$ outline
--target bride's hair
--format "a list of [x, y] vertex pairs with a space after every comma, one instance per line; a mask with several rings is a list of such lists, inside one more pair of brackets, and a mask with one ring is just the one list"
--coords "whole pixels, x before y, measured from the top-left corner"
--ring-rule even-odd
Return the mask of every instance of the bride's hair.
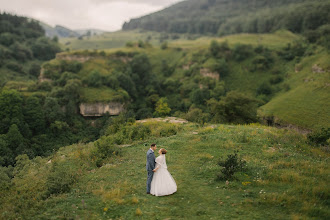
[[166, 154], [167, 152], [167, 150], [163, 148], [160, 149], [162, 154]]

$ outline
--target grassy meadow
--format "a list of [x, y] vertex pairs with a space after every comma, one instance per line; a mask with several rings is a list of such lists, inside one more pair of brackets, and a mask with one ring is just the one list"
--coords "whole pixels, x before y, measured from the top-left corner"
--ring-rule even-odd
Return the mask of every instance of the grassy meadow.
[[330, 96], [329, 98], [330, 90], [330, 75], [329, 71], [330, 67], [329, 62], [330, 57], [328, 53], [322, 51], [314, 54], [314, 55], [304, 58], [299, 62], [287, 70], [287, 79], [285, 82], [291, 89], [288, 91], [279, 93], [268, 103], [260, 108], [261, 115], [275, 116], [277, 121], [281, 124], [294, 124], [303, 128], [318, 129], [329, 126], [330, 120]]
[[[168, 122], [149, 122], [144, 125], [152, 129], [151, 135], [134, 141], [126, 140], [118, 149], [122, 152], [117, 156], [108, 156], [100, 167], [95, 166], [95, 147], [93, 143], [77, 144], [62, 148], [51, 157], [29, 160], [22, 155], [18, 160], [11, 186], [6, 191], [2, 191], [0, 213], [0, 219], [167, 219], [327, 219], [329, 215], [329, 154], [306, 144], [306, 138], [294, 131], [263, 126], [255, 124], [242, 126], [224, 125], [206, 125], [202, 127], [195, 124], [174, 125]], [[162, 147], [168, 149], [167, 165], [178, 186], [178, 191], [174, 195], [163, 197], [154, 197], [145, 193], [146, 172], [145, 167], [145, 156], [148, 146], [153, 142], [157, 143], [158, 149]], [[220, 158], [225, 159], [228, 154], [232, 154], [235, 150], [239, 150], [239, 154], [247, 163], [246, 171], [237, 173], [234, 180], [228, 182], [215, 180], [221, 169], [217, 164]], [[167, 135], [166, 129], [175, 130], [176, 135]], [[66, 186], [68, 190], [61, 192]], [[61, 184], [61, 189], [57, 188]]]

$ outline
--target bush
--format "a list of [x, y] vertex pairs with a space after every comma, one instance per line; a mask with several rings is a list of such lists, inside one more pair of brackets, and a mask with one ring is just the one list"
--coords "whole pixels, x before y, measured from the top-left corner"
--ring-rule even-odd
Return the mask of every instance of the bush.
[[242, 160], [238, 155], [238, 151], [235, 151], [234, 154], [231, 154], [227, 155], [227, 159], [225, 160], [220, 160], [218, 163], [218, 165], [222, 167], [221, 170], [221, 172], [217, 177], [218, 180], [232, 180], [234, 176], [235, 173], [239, 171], [244, 171], [246, 168], [246, 161]]
[[276, 84], [280, 83], [284, 80], [282, 76], [277, 76], [279, 75], [275, 76], [272, 76], [270, 79], [270, 83], [272, 84]]
[[161, 44], [161, 48], [162, 50], [166, 50], [168, 47], [168, 43], [166, 41]]
[[209, 121], [210, 115], [207, 113], [203, 113], [203, 111], [201, 109], [197, 108], [190, 108], [188, 112], [184, 117], [187, 120], [193, 122], [200, 123], [198, 124], [202, 125], [206, 122]]
[[233, 56], [236, 61], [240, 61], [244, 60], [252, 55], [253, 51], [253, 49], [251, 45], [238, 44], [236, 45], [235, 46], [233, 50]]
[[47, 189], [46, 192], [46, 196], [48, 197], [53, 194], [58, 195], [56, 194], [66, 193], [70, 191], [72, 186], [76, 181], [77, 177], [75, 173], [73, 171], [69, 164], [61, 163], [53, 163], [53, 165], [50, 173], [48, 177], [47, 176], [46, 185]]
[[34, 63], [30, 66], [29, 70], [29, 74], [30, 74], [37, 77], [41, 74], [40, 73], [41, 68], [39, 64], [35, 63]]
[[310, 144], [321, 146], [324, 146], [329, 145], [330, 135], [330, 128], [322, 128], [321, 130], [317, 130], [307, 135], [309, 136], [307, 137]]
[[264, 83], [262, 84], [258, 87], [256, 92], [258, 96], [259, 95], [263, 95], [262, 94], [266, 95], [270, 95], [274, 92], [273, 91], [271, 87], [268, 83]]
[[6, 64], [6, 67], [11, 70], [16, 72], [21, 73], [23, 72], [23, 67], [19, 64], [15, 62], [10, 62]]
[[97, 167], [101, 167], [103, 163], [104, 159], [105, 159], [112, 156], [119, 155], [120, 155], [120, 151], [121, 152], [119, 147], [115, 146], [114, 141], [112, 138], [103, 136], [98, 141], [94, 142], [94, 147], [95, 145], [96, 149], [92, 154], [92, 158], [93, 156]]

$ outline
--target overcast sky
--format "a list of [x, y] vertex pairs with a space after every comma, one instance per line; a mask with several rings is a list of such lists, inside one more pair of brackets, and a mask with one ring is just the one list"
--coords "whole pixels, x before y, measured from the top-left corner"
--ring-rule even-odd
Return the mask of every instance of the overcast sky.
[[52, 26], [61, 25], [73, 29], [79, 29], [94, 28], [109, 31], [115, 31], [121, 29], [123, 23], [131, 19], [157, 11], [183, 0], [0, 0], [0, 8], [1, 12], [8, 12], [37, 19], [46, 23]]

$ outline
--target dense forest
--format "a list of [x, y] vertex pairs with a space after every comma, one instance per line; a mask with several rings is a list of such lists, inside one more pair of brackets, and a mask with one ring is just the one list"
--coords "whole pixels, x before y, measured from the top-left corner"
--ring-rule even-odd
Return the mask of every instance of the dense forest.
[[[80, 140], [92, 140], [98, 137], [98, 132], [94, 128], [89, 129], [84, 119], [78, 114], [69, 110], [63, 111], [58, 99], [47, 94], [47, 87], [43, 84], [36, 81], [39, 76], [42, 63], [55, 57], [56, 53], [60, 52], [60, 46], [57, 41], [56, 37], [52, 39], [46, 38], [44, 31], [37, 21], [34, 21], [25, 17], [5, 13], [1, 13], [0, 18], [0, 84], [1, 88], [0, 97], [0, 164], [5, 166], [14, 165], [16, 155], [25, 154], [32, 158], [39, 155], [48, 155], [61, 146], [77, 142]], [[67, 85], [65, 95], [73, 91]], [[71, 96], [66, 98], [71, 103], [75, 101]]]
[[[295, 33], [305, 33], [309, 40], [314, 42], [329, 34], [329, 29], [330, 17], [329, 13], [330, 7], [330, 2], [326, 0], [315, 1], [311, 0], [281, 0], [277, 1], [267, 0], [204, 0], [190, 0], [184, 1], [158, 12], [139, 18], [133, 19], [123, 25], [123, 30], [141, 29], [161, 32], [186, 33], [196, 34], [223, 35], [242, 33], [266, 33], [273, 32], [280, 29], [287, 29]], [[320, 39], [320, 41], [325, 41], [325, 39]]]

